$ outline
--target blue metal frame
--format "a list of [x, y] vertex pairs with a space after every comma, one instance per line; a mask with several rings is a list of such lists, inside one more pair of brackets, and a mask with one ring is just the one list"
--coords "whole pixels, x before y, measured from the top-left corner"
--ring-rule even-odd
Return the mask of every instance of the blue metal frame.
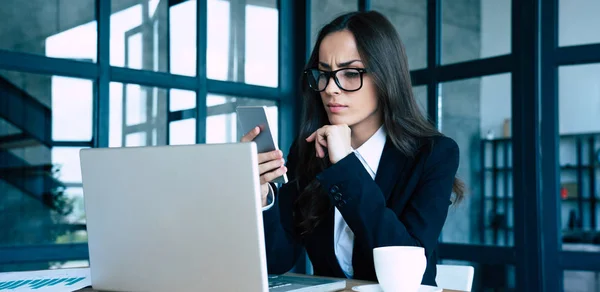
[[280, 134], [279, 142], [280, 148], [286, 155], [297, 135], [299, 126], [300, 113], [302, 106], [301, 94], [299, 85], [300, 75], [307, 59], [308, 52], [306, 50], [310, 43], [310, 21], [308, 17], [311, 7], [311, 0], [278, 0], [279, 14], [279, 61], [280, 65], [279, 76], [279, 94], [280, 98], [279, 109], [280, 116], [279, 123]]
[[89, 147], [94, 147], [94, 142], [90, 141], [52, 141], [51, 146], [52, 147], [84, 147], [82, 148]]
[[151, 87], [174, 88], [189, 90], [195, 90], [197, 87], [197, 78], [186, 76], [170, 74], [170, 73], [150, 71], [141, 70], [119, 67], [110, 67], [111, 82], [119, 82], [129, 84], [137, 84]]
[[95, 127], [93, 130], [93, 134], [94, 147], [108, 147], [109, 143], [109, 110], [110, 106], [109, 101], [110, 87], [109, 89], [110, 77], [110, 27], [111, 5], [110, 0], [96, 0], [96, 16], [98, 24], [97, 65], [97, 81], [95, 86], [97, 90], [94, 96], [94, 119], [93, 123]]
[[545, 264], [543, 251], [544, 245], [542, 226], [542, 212], [541, 208], [542, 196], [540, 172], [541, 172], [540, 131], [539, 123], [540, 119], [539, 103], [540, 99], [539, 82], [539, 65], [538, 30], [540, 26], [540, 19], [539, 14], [540, 0], [523, 2], [518, 0], [512, 0], [512, 49], [515, 67], [512, 76], [512, 121], [514, 185], [514, 227], [516, 255], [518, 259], [516, 273], [517, 287], [523, 291], [543, 291], [551, 288], [543, 281], [547, 279], [544, 275]]
[[451, 64], [440, 67], [437, 73], [437, 80], [440, 82], [445, 82], [476, 77], [505, 73], [509, 72], [513, 69], [513, 65], [515, 62], [512, 55], [503, 55], [501, 56], [493, 57]]
[[427, 72], [429, 76], [427, 84], [427, 114], [428, 118], [434, 125], [438, 126], [438, 98], [439, 90], [437, 77], [437, 70], [440, 65], [441, 53], [441, 21], [442, 17], [441, 12], [441, 0], [428, 0], [427, 5]]
[[[558, 262], [561, 264], [555, 268], [559, 269], [561, 268], [565, 270], [576, 270], [580, 271], [584, 270], [591, 271], [600, 271], [600, 253], [596, 252], [586, 252], [582, 251], [578, 252], [572, 251], [563, 251], [558, 258]], [[562, 272], [560, 269], [558, 272], [558, 276], [562, 284]]]
[[97, 64], [89, 62], [85, 62], [66, 59], [48, 57], [17, 52], [13, 52], [4, 50], [0, 50], [0, 68], [10, 70], [39, 74], [56, 75], [79, 78], [90, 79], [95, 79], [98, 75]]
[[369, 11], [371, 8], [371, 0], [358, 0], [358, 10], [361, 11]]
[[195, 87], [196, 95], [196, 143], [206, 143], [206, 122], [207, 110], [206, 106], [207, 94], [207, 68], [207, 41], [208, 25], [207, 21], [208, 11], [208, 7], [207, 0], [197, 0], [196, 11], [197, 16], [196, 17], [196, 51], [196, 88]]
[[546, 291], [563, 291], [563, 277], [559, 262], [559, 252], [562, 247], [562, 240], [560, 232], [560, 216], [559, 185], [560, 181], [559, 166], [559, 134], [558, 115], [559, 111], [558, 88], [558, 78], [557, 69], [554, 63], [554, 54], [558, 45], [558, 0], [545, 0], [540, 2], [540, 18], [540, 76], [539, 83], [541, 111], [540, 133], [542, 158], [541, 163], [541, 174], [542, 178], [541, 187], [546, 195], [541, 197], [541, 212], [542, 224], [541, 229], [543, 236], [543, 247], [541, 254], [544, 263], [543, 276], [546, 286], [544, 287]]
[[244, 83], [237, 83], [224, 81], [214, 80], [209, 79], [206, 84], [208, 92], [241, 97], [247, 97], [250, 93], [252, 97], [269, 100], [280, 100], [280, 93], [278, 88], [274, 88], [262, 86], [258, 86]]
[[588, 44], [590, 45], [585, 45], [562, 47], [556, 48], [556, 56], [555, 56], [557, 65], [574, 65], [590, 63], [596, 63], [600, 62], [600, 44]]

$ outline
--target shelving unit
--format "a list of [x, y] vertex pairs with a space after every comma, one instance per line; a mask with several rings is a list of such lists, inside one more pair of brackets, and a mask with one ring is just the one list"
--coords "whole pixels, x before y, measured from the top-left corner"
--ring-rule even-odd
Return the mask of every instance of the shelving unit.
[[[512, 140], [508, 138], [501, 138], [497, 139], [482, 139], [480, 146], [480, 160], [481, 166], [480, 178], [482, 198], [480, 202], [479, 234], [481, 243], [501, 245], [510, 245], [513, 231], [511, 222], [513, 193], [512, 186], [512, 166], [511, 162]], [[571, 215], [561, 219], [569, 221], [567, 230], [563, 230], [563, 241], [574, 242], [585, 241], [584, 238], [600, 238], [600, 234], [596, 236], [592, 235], [580, 236], [582, 241], [578, 241], [576, 234], [583, 233], [597, 233], [598, 200], [600, 200], [596, 182], [600, 177], [600, 164], [597, 160], [597, 152], [600, 147], [600, 133], [587, 133], [583, 134], [560, 135], [560, 147], [574, 148], [575, 160], [560, 165], [561, 177], [561, 189], [564, 177], [574, 177], [577, 193], [562, 199], [561, 209], [569, 208], [576, 211], [574, 221]], [[571, 207], [574, 202], [577, 208]], [[501, 241], [500, 234], [504, 235]], [[584, 218], [589, 219], [584, 222]], [[491, 232], [491, 237], [487, 235]]]

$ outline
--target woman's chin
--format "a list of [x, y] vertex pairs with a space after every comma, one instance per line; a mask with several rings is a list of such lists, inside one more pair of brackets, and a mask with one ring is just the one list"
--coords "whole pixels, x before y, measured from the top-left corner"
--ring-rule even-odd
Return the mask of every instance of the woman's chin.
[[340, 125], [344, 124], [350, 126], [352, 123], [353, 122], [349, 119], [343, 117], [337, 116], [335, 116], [331, 117], [330, 115], [329, 120], [331, 125]]

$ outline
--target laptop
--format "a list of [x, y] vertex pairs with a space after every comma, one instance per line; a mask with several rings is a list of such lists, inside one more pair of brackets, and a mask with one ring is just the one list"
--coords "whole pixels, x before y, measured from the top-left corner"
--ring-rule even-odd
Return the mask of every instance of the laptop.
[[345, 288], [345, 280], [309, 279], [301, 277], [267, 275], [256, 149], [256, 144], [248, 143], [216, 144], [122, 148], [98, 148], [81, 150], [80, 155], [87, 225], [91, 283], [94, 289], [110, 291], [333, 291]]

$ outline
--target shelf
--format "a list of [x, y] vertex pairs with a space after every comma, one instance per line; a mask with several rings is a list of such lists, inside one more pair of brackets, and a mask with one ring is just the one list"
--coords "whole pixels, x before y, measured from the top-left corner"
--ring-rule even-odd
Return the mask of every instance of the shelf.
[[[559, 200], [568, 202], [570, 201], [577, 202], [578, 200], [578, 198], [572, 198], [562, 199], [562, 198]], [[587, 202], [591, 201], [591, 198], [585, 197], [587, 198], [582, 198], [583, 203], [584, 202]], [[594, 198], [595, 201], [600, 201], [600, 198]]]
[[[560, 166], [561, 170], [576, 170], [580, 169], [585, 170], [600, 169], [600, 165], [583, 165], [580, 167], [578, 167], [574, 165], [562, 165], [564, 166]], [[496, 171], [498, 172], [502, 172], [511, 171], [514, 169], [511, 167], [499, 167], [495, 168], [491, 167], [487, 167], [486, 166], [485, 171], [490, 172]]]

